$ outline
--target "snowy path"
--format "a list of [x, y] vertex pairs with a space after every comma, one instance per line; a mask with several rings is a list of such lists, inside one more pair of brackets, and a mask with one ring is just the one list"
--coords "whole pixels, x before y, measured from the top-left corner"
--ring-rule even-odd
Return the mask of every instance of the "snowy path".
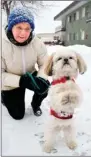
[[[90, 71], [91, 63], [91, 48], [89, 48], [85, 46], [79, 46], [75, 45], [77, 46], [73, 46], [74, 49], [81, 52], [83, 57], [84, 57], [86, 62], [88, 66], [88, 71], [83, 75], [78, 78], [77, 82], [83, 91], [84, 97], [83, 103], [82, 104], [80, 108], [76, 114], [77, 137], [78, 143], [78, 147], [73, 151], [67, 148], [67, 147], [64, 142], [63, 137], [62, 139], [59, 135], [58, 140], [55, 144], [55, 149], [49, 154], [43, 152], [42, 150], [43, 138], [43, 134], [46, 122], [49, 114], [48, 109], [49, 111], [48, 101], [48, 97], [43, 101], [42, 106], [43, 113], [41, 117], [37, 117], [33, 115], [30, 105], [31, 99], [31, 97], [33, 93], [28, 90], [26, 90], [26, 95], [25, 99], [26, 105], [26, 112], [25, 116], [23, 120], [17, 121], [11, 118], [8, 113], [5, 107], [3, 105], [2, 108], [2, 155], [5, 156], [31, 156], [35, 155], [39, 156], [54, 156], [60, 156], [58, 155], [67, 156], [86, 156], [91, 155], [91, 98], [90, 100], [91, 94], [91, 69]], [[50, 50], [54, 51], [54, 48], [48, 48], [49, 52]]]

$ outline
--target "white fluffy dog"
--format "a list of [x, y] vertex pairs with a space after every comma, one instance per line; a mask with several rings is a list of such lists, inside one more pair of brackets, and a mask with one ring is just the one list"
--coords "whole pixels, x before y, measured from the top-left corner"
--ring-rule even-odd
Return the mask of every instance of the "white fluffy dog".
[[50, 56], [45, 65], [45, 73], [52, 77], [53, 81], [49, 89], [50, 103], [50, 118], [51, 118], [44, 133], [44, 138], [45, 142], [44, 143], [44, 147], [43, 147], [45, 152], [51, 152], [52, 148], [53, 148], [53, 144], [55, 137], [60, 130], [62, 129], [64, 133], [64, 138], [67, 145], [70, 149], [74, 149], [77, 145], [76, 140], [76, 135], [75, 131], [73, 113], [74, 115], [74, 109], [79, 106], [79, 105], [81, 102], [81, 98], [82, 94], [80, 89], [78, 85], [76, 84], [75, 80], [80, 72], [82, 75], [86, 70], [87, 68], [85, 63], [81, 56], [77, 53], [70, 49], [66, 47], [60, 47], [55, 53]]

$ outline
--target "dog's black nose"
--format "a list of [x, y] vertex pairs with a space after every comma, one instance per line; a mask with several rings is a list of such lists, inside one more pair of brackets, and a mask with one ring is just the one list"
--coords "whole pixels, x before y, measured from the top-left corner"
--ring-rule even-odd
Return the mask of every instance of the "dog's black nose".
[[65, 57], [64, 62], [66, 62], [67, 64], [68, 60], [67, 57], [66, 59]]

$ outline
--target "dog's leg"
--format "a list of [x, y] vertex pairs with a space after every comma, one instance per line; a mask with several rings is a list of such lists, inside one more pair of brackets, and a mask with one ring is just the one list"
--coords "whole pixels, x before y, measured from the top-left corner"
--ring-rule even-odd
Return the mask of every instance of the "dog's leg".
[[73, 126], [69, 126], [65, 128], [64, 131], [64, 136], [67, 146], [71, 149], [75, 149], [77, 147], [76, 138], [76, 131], [74, 127]]
[[57, 128], [52, 127], [51, 129], [50, 127], [45, 131], [44, 136], [44, 143], [43, 150], [48, 153], [50, 153], [53, 147], [54, 142], [55, 138], [55, 136], [56, 136], [59, 129]]

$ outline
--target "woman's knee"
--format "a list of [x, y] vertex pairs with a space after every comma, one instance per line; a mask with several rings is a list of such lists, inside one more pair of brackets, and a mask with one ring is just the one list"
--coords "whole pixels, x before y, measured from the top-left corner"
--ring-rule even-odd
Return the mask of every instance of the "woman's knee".
[[25, 114], [25, 112], [15, 113], [11, 113], [9, 110], [9, 113], [13, 119], [14, 117], [15, 120], [19, 120], [23, 119], [23, 118]]

